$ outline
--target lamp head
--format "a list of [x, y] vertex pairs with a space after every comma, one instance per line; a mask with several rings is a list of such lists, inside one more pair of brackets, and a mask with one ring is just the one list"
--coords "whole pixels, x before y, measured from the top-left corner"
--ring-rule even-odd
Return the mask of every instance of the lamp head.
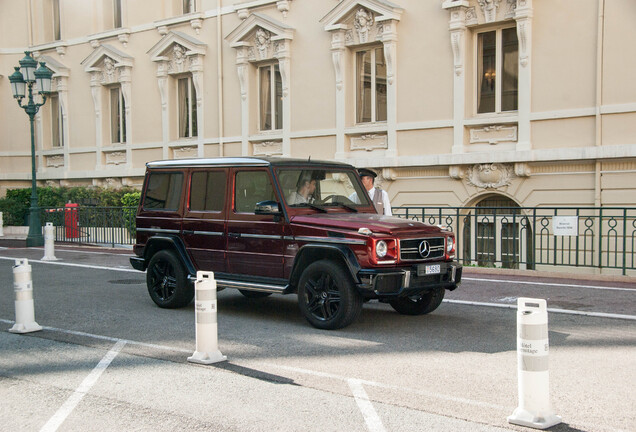
[[50, 69], [45, 66], [45, 62], [41, 62], [40, 67], [36, 70], [34, 74], [36, 79], [40, 95], [41, 94], [47, 94], [51, 92], [51, 79], [53, 74]]
[[15, 67], [14, 73], [9, 76], [9, 79], [11, 86], [13, 97], [16, 99], [22, 99], [25, 95], [26, 87], [26, 83], [19, 69], [19, 67]]
[[19, 61], [20, 66], [20, 70], [23, 76], [25, 81], [30, 82], [35, 81], [35, 71], [37, 67], [37, 61], [32, 58], [30, 51], [25, 51], [25, 57]]

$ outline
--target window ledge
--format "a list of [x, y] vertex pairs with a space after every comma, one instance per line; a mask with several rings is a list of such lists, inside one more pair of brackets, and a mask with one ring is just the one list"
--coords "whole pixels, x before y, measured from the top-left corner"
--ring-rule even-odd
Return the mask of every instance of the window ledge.
[[466, 126], [474, 126], [491, 124], [496, 123], [500, 124], [511, 123], [518, 123], [518, 112], [512, 112], [510, 113], [494, 114], [496, 113], [478, 115], [471, 118], [464, 119], [463, 123], [465, 127]]
[[274, 131], [266, 131], [260, 132], [249, 137], [249, 141], [256, 142], [268, 141], [277, 140], [283, 140], [282, 130], [276, 130]]
[[382, 132], [386, 133], [388, 129], [387, 122], [378, 122], [376, 123], [370, 123], [358, 124], [354, 126], [345, 128], [345, 134], [349, 135], [353, 135], [371, 133], [382, 133]]

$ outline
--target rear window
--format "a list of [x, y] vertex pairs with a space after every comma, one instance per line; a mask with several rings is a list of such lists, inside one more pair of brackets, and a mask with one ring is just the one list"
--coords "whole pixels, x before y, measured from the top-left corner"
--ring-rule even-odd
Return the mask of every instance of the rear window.
[[149, 176], [143, 203], [143, 209], [171, 210], [173, 211], [179, 209], [180, 198], [183, 181], [183, 173], [152, 172]]
[[218, 212], [222, 211], [225, 202], [226, 182], [226, 173], [223, 171], [201, 171], [192, 173], [190, 196], [190, 211], [207, 211]]

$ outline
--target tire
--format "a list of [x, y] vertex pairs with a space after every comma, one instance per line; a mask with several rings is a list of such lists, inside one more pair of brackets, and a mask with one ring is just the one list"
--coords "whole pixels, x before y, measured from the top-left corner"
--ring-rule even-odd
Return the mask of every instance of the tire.
[[194, 296], [194, 289], [188, 282], [186, 273], [179, 259], [173, 252], [166, 250], [162, 250], [153, 255], [149, 262], [146, 277], [147, 286], [149, 294], [152, 299], [159, 307], [166, 308], [177, 308], [187, 306], [192, 300]]
[[389, 301], [390, 304], [398, 313], [406, 315], [420, 315], [429, 313], [437, 309], [442, 302], [445, 294], [445, 288], [438, 288], [417, 296], [398, 297]]
[[337, 263], [327, 260], [322, 260], [313, 263], [307, 267], [301, 276], [298, 288], [298, 296], [299, 308], [309, 323], [316, 328], [329, 330], [342, 328], [351, 324], [359, 315], [362, 309], [363, 298], [355, 289], [350, 275]]
[[265, 292], [255, 291], [239, 289], [240, 293], [247, 298], [254, 299], [258, 299], [267, 297], [271, 295], [273, 293]]

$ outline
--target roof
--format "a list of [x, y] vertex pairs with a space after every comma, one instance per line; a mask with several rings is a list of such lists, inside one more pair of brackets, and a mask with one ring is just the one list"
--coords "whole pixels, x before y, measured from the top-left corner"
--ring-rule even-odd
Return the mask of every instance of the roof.
[[300, 165], [305, 166], [309, 165], [339, 167], [344, 168], [353, 168], [353, 166], [348, 164], [334, 161], [327, 161], [289, 158], [269, 157], [227, 157], [225, 158], [204, 158], [182, 159], [154, 161], [145, 164], [150, 168], [186, 167], [199, 166], [295, 166]]

